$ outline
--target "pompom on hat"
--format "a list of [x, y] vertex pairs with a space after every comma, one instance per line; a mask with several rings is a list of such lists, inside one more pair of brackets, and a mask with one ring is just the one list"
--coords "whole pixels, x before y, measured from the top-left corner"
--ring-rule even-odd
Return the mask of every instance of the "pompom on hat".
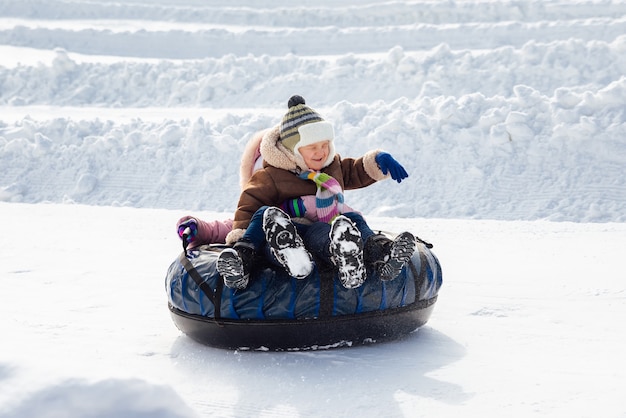
[[324, 165], [327, 166], [333, 161], [335, 153], [334, 142], [334, 132], [332, 124], [324, 120], [317, 112], [306, 105], [304, 98], [298, 95], [293, 95], [288, 102], [288, 111], [283, 118], [280, 127], [280, 139], [282, 144], [296, 155], [299, 156], [298, 148], [318, 142], [328, 140], [330, 150], [328, 158]]

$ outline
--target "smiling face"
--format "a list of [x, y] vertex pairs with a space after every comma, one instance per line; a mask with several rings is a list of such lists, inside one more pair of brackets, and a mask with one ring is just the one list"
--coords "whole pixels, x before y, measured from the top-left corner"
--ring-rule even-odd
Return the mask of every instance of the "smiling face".
[[323, 167], [329, 156], [330, 150], [330, 140], [323, 140], [325, 141], [314, 142], [316, 143], [297, 148], [303, 158], [304, 161], [308, 168], [315, 171], [320, 171]]

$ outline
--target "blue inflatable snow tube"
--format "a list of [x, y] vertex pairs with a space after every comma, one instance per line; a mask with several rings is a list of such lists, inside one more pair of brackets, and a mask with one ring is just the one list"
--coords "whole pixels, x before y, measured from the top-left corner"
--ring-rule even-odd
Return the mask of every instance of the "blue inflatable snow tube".
[[224, 287], [216, 267], [217, 257], [224, 246], [216, 245], [202, 246], [184, 253], [170, 265], [165, 280], [169, 308], [176, 326], [184, 333], [196, 341], [212, 346], [235, 349], [258, 349], [281, 350], [326, 348], [392, 339], [413, 331], [427, 322], [433, 309], [442, 280], [441, 266], [433, 252], [422, 243], [418, 243], [416, 252], [397, 277], [389, 281], [381, 281], [376, 272], [369, 272], [363, 285], [355, 289], [344, 289], [332, 268], [316, 263], [315, 269], [307, 278], [299, 280], [288, 275], [284, 270], [274, 266], [257, 263], [247, 288], [241, 291]]

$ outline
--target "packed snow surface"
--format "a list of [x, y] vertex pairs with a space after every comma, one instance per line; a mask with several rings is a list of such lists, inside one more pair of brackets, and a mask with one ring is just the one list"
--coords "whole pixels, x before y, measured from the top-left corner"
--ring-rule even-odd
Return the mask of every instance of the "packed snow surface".
[[[259, 2], [255, 0], [102, 0], [0, 0], [0, 277], [2, 340], [0, 355], [0, 417], [190, 417], [194, 416], [259, 417], [281, 416], [446, 417], [471, 416], [626, 417], [622, 389], [626, 376], [626, 338], [619, 320], [626, 316], [626, 258], [626, 1], [608, 0], [427, 1], [317, 0]], [[399, 341], [333, 350], [290, 353], [227, 351], [202, 346], [181, 335], [168, 316], [163, 281], [167, 268], [181, 250], [173, 223], [185, 213], [210, 219], [231, 217], [238, 200], [239, 157], [252, 133], [279, 124], [292, 94], [298, 94], [335, 126], [337, 152], [354, 157], [374, 148], [386, 150], [403, 164], [410, 176], [401, 183], [386, 181], [346, 195], [346, 204], [364, 213], [372, 226], [389, 231], [408, 230], [433, 243], [443, 268], [444, 284], [429, 324]]]

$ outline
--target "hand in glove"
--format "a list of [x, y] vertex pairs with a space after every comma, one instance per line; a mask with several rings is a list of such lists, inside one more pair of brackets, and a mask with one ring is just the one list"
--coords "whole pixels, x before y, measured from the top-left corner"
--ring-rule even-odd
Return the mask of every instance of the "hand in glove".
[[181, 239], [185, 240], [186, 244], [193, 242], [198, 232], [197, 220], [193, 218], [189, 218], [179, 224], [177, 228], [178, 234]]
[[385, 152], [381, 152], [376, 155], [375, 160], [381, 170], [383, 174], [389, 173], [392, 179], [397, 181], [399, 183], [404, 179], [408, 177], [408, 174], [402, 165], [393, 158], [389, 153]]
[[303, 196], [299, 198], [291, 199], [284, 202], [280, 205], [280, 208], [291, 217], [301, 218], [306, 217], [305, 214], [316, 214], [316, 209], [315, 196], [312, 195], [308, 196]]

